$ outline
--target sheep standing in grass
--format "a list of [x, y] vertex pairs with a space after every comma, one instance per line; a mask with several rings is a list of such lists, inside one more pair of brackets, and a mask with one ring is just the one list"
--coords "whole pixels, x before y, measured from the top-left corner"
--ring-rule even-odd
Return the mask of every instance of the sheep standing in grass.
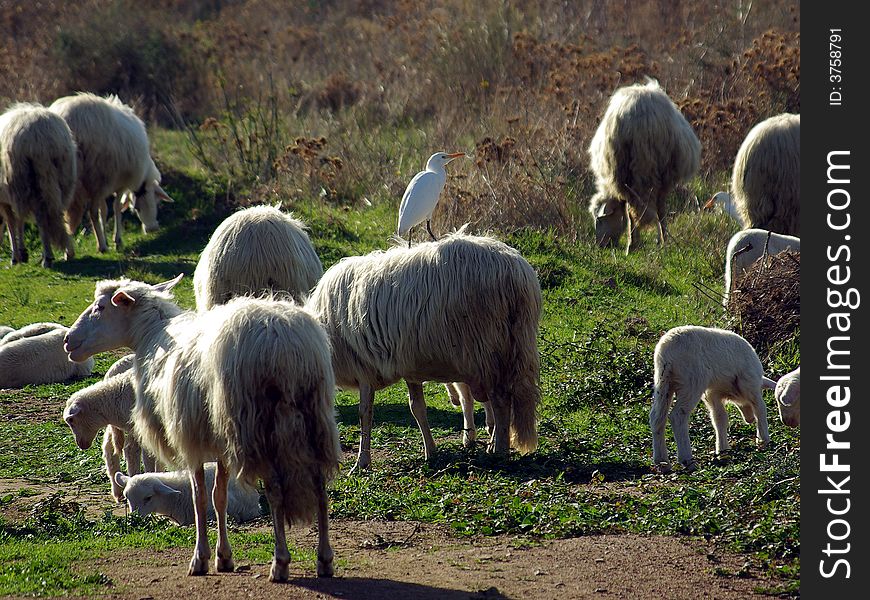
[[[776, 384], [764, 376], [762, 365], [750, 344], [740, 336], [732, 332], [719, 329], [693, 326], [682, 326], [671, 329], [662, 336], [655, 349], [654, 360], [655, 387], [649, 422], [652, 433], [654, 466], [664, 472], [670, 469], [667, 447], [665, 440], [665, 427], [669, 412], [671, 425], [677, 446], [678, 461], [690, 471], [696, 466], [692, 456], [688, 427], [690, 414], [702, 399], [707, 407], [716, 435], [716, 452], [720, 453], [730, 449], [728, 437], [728, 418], [725, 401], [736, 404], [747, 423], [756, 422], [758, 445], [766, 445], [769, 440], [766, 406], [762, 397], [762, 388], [773, 389]], [[671, 408], [671, 399], [675, 394], [676, 398]]]
[[333, 404], [334, 382], [328, 342], [323, 330], [310, 314], [291, 303], [241, 297], [202, 313], [184, 312], [171, 299], [170, 291], [181, 277], [154, 286], [129, 280], [98, 282], [94, 300], [68, 332], [66, 347], [72, 360], [83, 360], [98, 352], [125, 346], [135, 351], [136, 404], [133, 413], [135, 433], [142, 443], [164, 463], [182, 466], [190, 472], [196, 527], [196, 546], [188, 569], [191, 575], [207, 574], [211, 552], [207, 538], [205, 462], [218, 460], [213, 494], [218, 526], [216, 571], [232, 571], [234, 567], [226, 526], [228, 480], [232, 473], [250, 485], [261, 477], [272, 512], [276, 552], [269, 575], [272, 581], [288, 580], [290, 556], [285, 535], [285, 522], [307, 521], [316, 514], [319, 529], [317, 575], [333, 575], [333, 552], [329, 542], [326, 484], [338, 470], [340, 451]]
[[24, 386], [63, 382], [90, 376], [94, 363], [93, 358], [78, 364], [69, 360], [63, 346], [67, 328], [62, 325], [54, 323], [37, 323], [6, 334], [0, 343], [0, 388], [20, 388]]
[[601, 247], [615, 244], [626, 229], [628, 234], [627, 253], [639, 243], [639, 227], [657, 223], [660, 245], [666, 240], [666, 198], [676, 185], [689, 179], [700, 167], [700, 142], [689, 124], [677, 108], [655, 81], [650, 82], [623, 87], [615, 92], [589, 146], [590, 167], [595, 176], [597, 191], [590, 202], [590, 211], [595, 220], [596, 240]]
[[256, 206], [237, 212], [226, 219], [217, 227], [201, 255], [194, 274], [194, 286], [198, 310], [206, 310], [240, 295], [258, 295], [264, 292], [286, 292], [298, 302], [303, 301], [322, 275], [322, 265], [304, 229], [304, 224], [274, 207]]
[[772, 255], [788, 250], [800, 253], [800, 239], [793, 236], [783, 235], [760, 229], [744, 229], [731, 237], [726, 249], [725, 280], [725, 289], [723, 305], [727, 306], [730, 295], [737, 278], [744, 273], [760, 258], [766, 253]]
[[769, 230], [780, 234], [800, 236], [800, 115], [786, 113], [769, 118], [752, 128], [738, 151], [732, 173], [732, 196], [743, 223], [747, 227]]
[[783, 376], [777, 381], [775, 389], [775, 395], [781, 420], [786, 426], [793, 427], [800, 427], [800, 366], [799, 368]]
[[0, 117], [0, 215], [8, 228], [13, 264], [26, 262], [28, 257], [24, 242], [24, 222], [31, 217], [36, 221], [43, 247], [42, 266], [48, 268], [54, 261], [52, 246], [63, 249], [67, 259], [74, 257], [74, 243], [64, 223], [64, 213], [72, 202], [77, 173], [76, 148], [70, 129], [62, 119], [44, 107], [34, 104], [15, 104]]
[[121, 212], [130, 205], [141, 221], [146, 233], [158, 230], [157, 212], [160, 201], [173, 202], [160, 186], [161, 175], [150, 155], [149, 141], [144, 124], [131, 108], [114, 95], [103, 98], [87, 92], [57, 99], [49, 108], [67, 122], [77, 143], [79, 160], [78, 179], [73, 200], [67, 211], [67, 221], [71, 231], [76, 231], [86, 212], [91, 222], [100, 252], [106, 252], [105, 223], [108, 210], [106, 200], [115, 194], [115, 246], [120, 249], [122, 245], [121, 230]]
[[[122, 491], [122, 497], [126, 500], [131, 511], [141, 515], [156, 514], [167, 516], [180, 525], [189, 525], [195, 522], [190, 474], [186, 471], [158, 472], [145, 473], [128, 476], [120, 472], [115, 475], [115, 482]], [[231, 478], [227, 490], [227, 515], [235, 521], [240, 523], [260, 517], [259, 493], [255, 488]], [[205, 465], [205, 488], [212, 488], [215, 480], [216, 466], [213, 462]], [[212, 499], [207, 496], [207, 519], [214, 520], [215, 514]]]
[[305, 304], [323, 324], [331, 342], [337, 382], [341, 387], [359, 390], [361, 434], [356, 470], [369, 467], [374, 392], [404, 378], [409, 387], [409, 405], [423, 436], [425, 458], [431, 458], [436, 450], [428, 424], [422, 385], [423, 381], [466, 382], [474, 397], [491, 404], [495, 422], [489, 450], [506, 454], [511, 443], [524, 453], [537, 447], [536, 411], [540, 398], [539, 386], [540, 359], [537, 348], [537, 335], [541, 309], [541, 291], [535, 272], [517, 251], [492, 238], [470, 236], [460, 232], [408, 248], [401, 247], [343, 259], [326, 272]]

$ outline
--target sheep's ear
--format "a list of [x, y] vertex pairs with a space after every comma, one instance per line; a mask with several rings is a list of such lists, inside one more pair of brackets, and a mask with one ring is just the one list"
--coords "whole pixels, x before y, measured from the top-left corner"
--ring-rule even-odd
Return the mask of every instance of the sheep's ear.
[[602, 218], [607, 216], [613, 213], [613, 209], [612, 205], [609, 201], [602, 204], [598, 209], [595, 214], [595, 218]]
[[185, 274], [181, 273], [173, 279], [151, 286], [156, 291], [163, 292], [167, 292], [171, 290], [180, 282], [184, 275]]
[[159, 495], [180, 495], [182, 492], [158, 480], [155, 480], [154, 485], [154, 492]]
[[111, 301], [112, 305], [117, 306], [131, 306], [135, 303], [135, 299], [128, 294], [122, 290], [118, 291], [112, 296]]
[[63, 419], [68, 425], [80, 411], [80, 407], [74, 404], [67, 408], [63, 415]]
[[155, 189], [154, 189], [156, 197], [160, 199], [161, 201], [169, 203], [174, 203], [174, 201], [159, 185], [155, 180]]
[[130, 477], [119, 471], [115, 473], [115, 477], [114, 477], [116, 484], [122, 487], [126, 487], [127, 482], [129, 481]]

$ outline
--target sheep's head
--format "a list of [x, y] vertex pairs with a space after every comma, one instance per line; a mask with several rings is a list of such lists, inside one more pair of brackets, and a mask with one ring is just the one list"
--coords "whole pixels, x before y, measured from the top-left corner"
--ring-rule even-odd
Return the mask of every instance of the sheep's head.
[[116, 484], [123, 488], [123, 495], [126, 500], [131, 511], [141, 515], [160, 514], [172, 516], [172, 507], [177, 501], [177, 497], [183, 493], [165, 484], [150, 473], [132, 476], [128, 476], [118, 471], [115, 475]]
[[590, 200], [590, 211], [595, 221], [595, 233], [596, 241], [600, 247], [608, 247], [616, 244], [625, 228], [625, 204], [617, 199], [600, 192]]
[[68, 401], [63, 414], [63, 419], [69, 427], [79, 448], [83, 450], [88, 449], [92, 444], [97, 432], [85, 415], [87, 411], [78, 401], [75, 393]]
[[159, 223], [157, 219], [158, 206], [162, 202], [174, 202], [172, 198], [161, 188], [157, 180], [150, 180], [146, 179], [142, 184], [139, 189], [134, 192], [126, 192], [122, 195], [120, 205], [122, 210], [132, 209], [140, 220], [145, 233], [151, 233], [159, 230]]
[[800, 427], [800, 381], [799, 370], [796, 376], [793, 372], [779, 379], [774, 393], [777, 401], [777, 406], [781, 420], [786, 426], [793, 427]]

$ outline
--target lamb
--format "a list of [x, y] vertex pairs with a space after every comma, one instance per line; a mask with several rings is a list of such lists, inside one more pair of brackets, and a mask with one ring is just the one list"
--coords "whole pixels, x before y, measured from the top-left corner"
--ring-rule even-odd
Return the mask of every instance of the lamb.
[[62, 325], [53, 323], [38, 323], [6, 334], [0, 344], [0, 389], [61, 382], [86, 377], [91, 373], [94, 363], [93, 358], [80, 363], [71, 362], [64, 351], [63, 341], [68, 329]]
[[158, 231], [157, 211], [160, 201], [169, 202], [173, 201], [160, 186], [161, 175], [150, 155], [149, 142], [145, 125], [132, 109], [113, 94], [104, 98], [88, 93], [81, 93], [57, 99], [48, 109], [67, 121], [78, 146], [79, 170], [73, 201], [65, 213], [70, 231], [77, 229], [85, 213], [89, 215], [100, 252], [106, 252], [105, 223], [108, 210], [105, 200], [114, 195], [115, 245], [119, 250], [122, 246], [121, 214], [125, 208], [132, 208], [142, 222], [144, 233]]
[[732, 173], [732, 196], [745, 227], [765, 229], [781, 234], [800, 236], [800, 115], [784, 113], [761, 122], [751, 129], [738, 151]]
[[[119, 472], [115, 475], [116, 483], [122, 490], [123, 496], [127, 501], [130, 511], [141, 515], [156, 514], [165, 515], [180, 525], [194, 524], [195, 518], [193, 507], [190, 475], [186, 470], [156, 473], [145, 473], [129, 476]], [[231, 478], [228, 486], [227, 515], [235, 521], [240, 523], [258, 518], [261, 514], [259, 504], [260, 495], [256, 488], [238, 482]], [[205, 467], [205, 488], [212, 488], [215, 477], [216, 463], [207, 463]], [[214, 507], [211, 498], [207, 496], [207, 517], [210, 521], [215, 519]]]
[[778, 380], [774, 392], [781, 420], [786, 426], [793, 427], [800, 427], [800, 366], [797, 369], [785, 375]]
[[639, 244], [639, 228], [644, 225], [658, 223], [659, 244], [664, 244], [666, 237], [666, 198], [676, 185], [687, 180], [696, 173], [700, 165], [700, 142], [687, 121], [655, 80], [650, 80], [645, 84], [630, 85], [616, 90], [589, 146], [590, 168], [595, 176], [597, 191], [590, 201], [589, 209], [595, 221], [596, 242], [602, 247], [614, 245], [626, 229], [628, 233], [627, 254]]
[[371, 461], [371, 433], [374, 392], [404, 378], [409, 387], [409, 405], [423, 436], [425, 459], [433, 457], [436, 448], [428, 425], [422, 381], [466, 382], [474, 397], [491, 404], [495, 423], [489, 450], [506, 454], [511, 443], [522, 452], [532, 452], [537, 446], [536, 411], [540, 401], [539, 387], [540, 359], [537, 348], [537, 335], [541, 309], [541, 290], [535, 272], [516, 250], [493, 238], [469, 236], [461, 230], [433, 242], [424, 242], [409, 249], [402, 246], [342, 260], [326, 271], [305, 305], [324, 325], [333, 350], [333, 365], [339, 387], [359, 390], [361, 432], [359, 454], [354, 470], [367, 468]]
[[213, 492], [218, 528], [216, 571], [233, 571], [234, 565], [226, 525], [228, 479], [231, 473], [250, 485], [261, 477], [272, 512], [276, 549], [270, 572], [271, 581], [287, 581], [290, 556], [286, 545], [285, 522], [308, 521], [316, 514], [318, 525], [317, 574], [324, 577], [333, 575], [333, 552], [329, 542], [326, 484], [338, 471], [340, 452], [333, 402], [335, 383], [325, 331], [309, 313], [289, 302], [243, 297], [200, 313], [182, 311], [171, 299], [170, 291], [182, 277], [156, 285], [127, 280], [98, 282], [93, 303], [82, 313], [68, 333], [65, 346], [72, 360], [84, 360], [95, 353], [125, 346], [133, 349], [136, 403], [133, 412], [134, 433], [161, 462], [180, 466], [190, 471], [197, 539], [188, 574], [206, 575], [211, 552], [208, 544], [204, 462], [218, 460]]
[[727, 307], [728, 302], [737, 278], [744, 273], [760, 258], [766, 253], [772, 255], [788, 250], [800, 253], [800, 239], [796, 237], [774, 233], [766, 230], [753, 228], [743, 230], [733, 235], [729, 241], [726, 250], [725, 279], [725, 291], [722, 304]]
[[6, 335], [14, 331], [15, 331], [14, 328], [7, 326], [0, 326], [0, 343], [2, 343]]
[[725, 214], [734, 220], [742, 227], [743, 223], [742, 219], [737, 210], [736, 205], [730, 193], [719, 191], [704, 204], [703, 210], [713, 210], [717, 207]]
[[226, 302], [235, 296], [260, 294], [264, 292], [285, 292], [298, 302], [303, 301], [322, 275], [322, 265], [306, 233], [302, 222], [272, 206], [255, 206], [235, 213], [223, 221], [216, 229], [202, 253], [194, 273], [194, 286], [198, 310], [205, 310]]
[[[758, 445], [763, 446], [769, 442], [766, 406], [762, 397], [762, 389], [774, 389], [775, 383], [764, 376], [761, 363], [751, 345], [739, 335], [726, 330], [693, 326], [680, 326], [670, 330], [663, 335], [656, 346], [654, 356], [654, 394], [649, 419], [653, 443], [653, 465], [662, 472], [670, 471], [670, 466], [664, 434], [669, 410], [671, 425], [677, 445], [678, 460], [689, 471], [697, 467], [692, 455], [688, 429], [690, 414], [702, 399], [707, 407], [716, 435], [716, 452], [721, 453], [729, 450], [727, 401], [736, 405], [747, 423], [756, 423]], [[676, 399], [671, 409], [671, 399], [674, 394]]]
[[73, 240], [64, 225], [64, 213], [72, 201], [77, 173], [76, 148], [70, 128], [61, 118], [40, 105], [19, 103], [12, 106], [0, 117], [0, 216], [8, 228], [11, 250], [12, 264], [27, 262], [28, 256], [24, 241], [24, 222], [31, 217], [36, 221], [43, 247], [42, 266], [47, 269], [54, 263], [53, 246], [63, 249], [68, 260], [75, 255]]

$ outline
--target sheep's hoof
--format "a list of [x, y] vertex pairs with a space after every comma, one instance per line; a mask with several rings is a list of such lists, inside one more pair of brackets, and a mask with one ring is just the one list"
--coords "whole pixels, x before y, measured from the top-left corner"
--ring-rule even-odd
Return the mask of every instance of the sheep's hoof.
[[333, 560], [331, 558], [328, 560], [318, 558], [317, 563], [317, 577], [332, 577], [334, 574]]
[[757, 444], [757, 448], [759, 449], [763, 449], [769, 446], [769, 440], [757, 440], [756, 442]]
[[188, 574], [190, 576], [196, 576], [207, 575], [208, 571], [208, 560], [202, 560], [201, 558], [194, 556], [191, 560], [189, 567]]
[[685, 472], [688, 473], [695, 471], [698, 467], [697, 462], [693, 459], [688, 459], [681, 462]]
[[225, 573], [230, 572], [234, 572], [235, 568], [233, 558], [223, 558], [218, 556], [215, 561], [215, 566], [216, 572], [221, 572]]
[[653, 464], [652, 467], [653, 472], [659, 474], [668, 474], [672, 472], [672, 468], [670, 463], [666, 461]]
[[370, 465], [370, 459], [358, 459], [355, 464], [349, 472], [349, 475], [359, 475], [368, 470]]
[[276, 560], [273, 560], [270, 571], [269, 580], [275, 583], [287, 582], [289, 578], [289, 561], [280, 563]]

